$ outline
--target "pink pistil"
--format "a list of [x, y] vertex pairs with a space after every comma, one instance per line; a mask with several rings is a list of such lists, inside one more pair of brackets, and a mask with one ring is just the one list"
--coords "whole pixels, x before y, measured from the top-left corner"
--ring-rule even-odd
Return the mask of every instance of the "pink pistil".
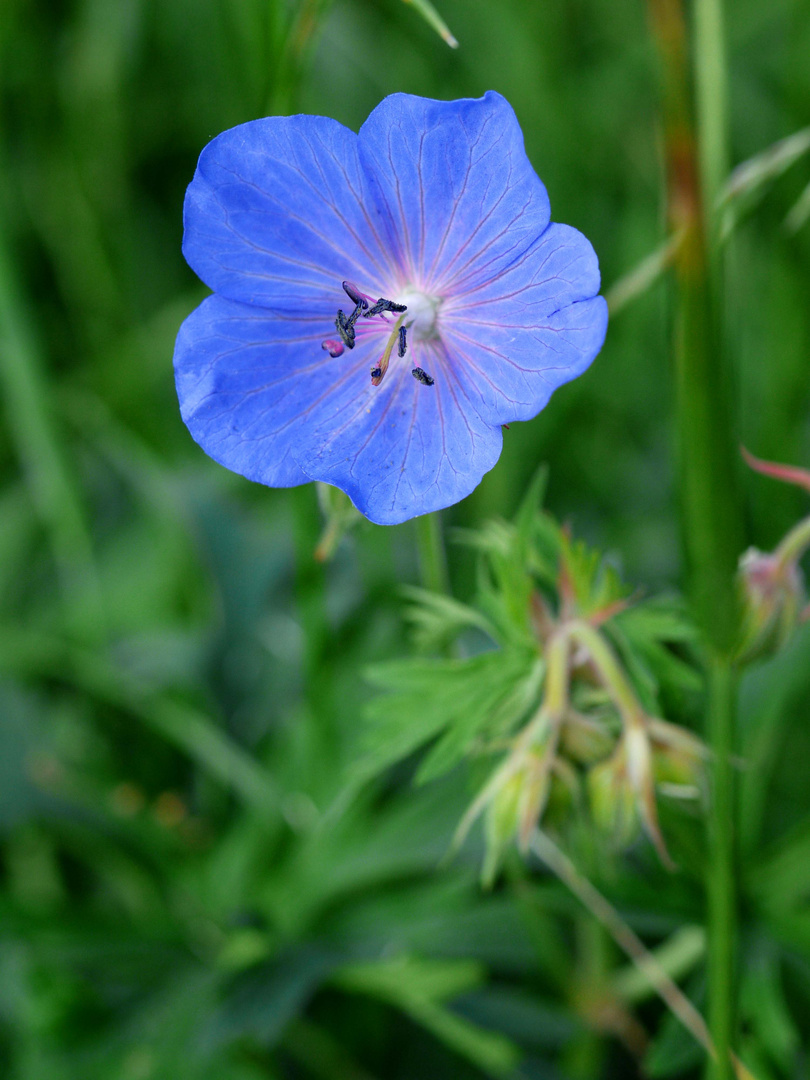
[[334, 339], [325, 339], [321, 344], [322, 349], [329, 352], [329, 355], [333, 358], [337, 357], [343, 354], [344, 350], [344, 346], [342, 342]]

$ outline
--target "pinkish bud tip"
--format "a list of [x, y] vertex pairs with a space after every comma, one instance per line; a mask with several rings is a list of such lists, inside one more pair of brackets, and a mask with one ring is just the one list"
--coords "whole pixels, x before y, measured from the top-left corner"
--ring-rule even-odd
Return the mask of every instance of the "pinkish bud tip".
[[810, 471], [792, 466], [765, 461], [754, 456], [742, 444], [740, 448], [743, 457], [748, 466], [766, 476], [799, 486], [810, 492]]

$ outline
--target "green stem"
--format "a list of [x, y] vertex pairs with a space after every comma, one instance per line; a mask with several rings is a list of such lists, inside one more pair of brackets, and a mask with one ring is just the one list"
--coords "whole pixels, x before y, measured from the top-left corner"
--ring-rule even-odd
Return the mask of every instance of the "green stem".
[[571, 640], [580, 644], [586, 649], [593, 664], [596, 668], [604, 686], [619, 710], [625, 723], [630, 724], [643, 719], [643, 713], [637, 697], [619, 662], [605, 638], [594, 628], [584, 621], [578, 620], [568, 624], [566, 629], [567, 635]]
[[530, 840], [530, 848], [570, 890], [611, 935], [620, 948], [624, 951], [677, 1018], [709, 1055], [715, 1054], [713, 1042], [702, 1016], [613, 906], [576, 867], [564, 852], [541, 829], [536, 829]]
[[[729, 171], [727, 140], [727, 100], [726, 53], [724, 37], [722, 0], [693, 0], [695, 89], [701, 181], [705, 206], [709, 215], [714, 216], [721, 190]], [[713, 229], [713, 237], [717, 237], [717, 232]]]
[[708, 910], [709, 943], [708, 960], [708, 1021], [714, 1044], [717, 1049], [717, 1058], [708, 1063], [707, 1075], [713, 1080], [724, 1080], [731, 1075], [729, 1059], [733, 1039], [736, 918], [736, 889], [734, 859], [734, 780], [732, 763], [736, 690], [736, 674], [724, 659], [714, 657], [709, 667], [707, 733], [712, 750], [712, 803], [709, 824], [709, 856], [706, 879]]
[[450, 590], [440, 513], [436, 512], [416, 518], [416, 524], [420, 569], [423, 586], [431, 591], [448, 594]]
[[723, 284], [720, 242], [722, 227], [716, 208], [729, 165], [725, 42], [723, 28], [723, 0], [694, 0], [694, 44], [699, 158], [702, 189], [702, 218], [709, 331], [703, 370], [707, 404], [702, 443], [710, 445], [710, 456], [703, 462], [704, 492], [711, 505], [701, 506], [702, 528], [719, 534], [711, 544], [705, 542], [700, 557], [712, 560], [706, 598], [716, 616], [703, 616], [716, 651], [710, 659], [708, 685], [707, 737], [712, 750], [712, 803], [709, 824], [709, 855], [706, 878], [709, 934], [708, 971], [708, 1021], [717, 1055], [707, 1063], [707, 1077], [723, 1080], [731, 1076], [730, 1054], [734, 1036], [735, 1008], [736, 891], [735, 870], [735, 809], [733, 756], [737, 685], [736, 674], [728, 658], [730, 636], [736, 634], [739, 618], [735, 609], [734, 566], [743, 542], [735, 479], [736, 441], [733, 436], [733, 388], [725, 350], [722, 317]]
[[706, 872], [709, 942], [709, 1024], [717, 1055], [708, 1067], [712, 1080], [725, 1080], [729, 1075], [729, 1052], [734, 1020], [734, 916], [735, 912], [733, 775], [730, 764], [734, 730], [735, 678], [730, 656], [739, 621], [734, 585], [735, 563], [743, 546], [733, 427], [733, 390], [723, 343], [721, 271], [713, 206], [726, 170], [726, 92], [721, 0], [694, 0], [694, 54], [699, 125], [696, 132], [691, 103], [692, 84], [683, 0], [648, 0], [663, 76], [663, 106], [670, 220], [674, 230], [684, 230], [684, 240], [676, 256], [675, 365], [679, 484], [685, 569], [692, 603], [707, 643], [708, 669], [707, 735], [713, 751], [713, 801], [709, 830]]
[[803, 519], [787, 533], [774, 552], [774, 556], [783, 569], [790, 563], [798, 562], [810, 545], [810, 517]]
[[326, 607], [326, 589], [325, 566], [315, 558], [315, 554], [321, 529], [321, 517], [314, 484], [307, 484], [292, 490], [295, 561], [295, 590], [296, 604], [304, 639], [303, 672], [305, 683], [305, 696], [312, 710], [320, 713], [323, 703], [323, 690], [327, 681], [323, 676], [322, 663], [330, 633]]

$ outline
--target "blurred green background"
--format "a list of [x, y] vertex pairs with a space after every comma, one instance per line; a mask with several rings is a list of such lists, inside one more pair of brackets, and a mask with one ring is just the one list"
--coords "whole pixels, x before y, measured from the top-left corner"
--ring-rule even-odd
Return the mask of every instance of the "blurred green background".
[[[391, 0], [2, 0], [0, 7], [0, 371], [5, 409], [0, 448], [0, 1072], [12, 1080], [85, 1080], [482, 1077], [577, 1078], [699, 1075], [701, 1055], [652, 998], [637, 1013], [652, 1039], [640, 1059], [592, 993], [625, 962], [558, 884], [515, 867], [493, 892], [480, 892], [476, 842], [453, 861], [441, 862], [468, 794], [463, 774], [413, 791], [407, 767], [352, 801], [339, 799], [361, 738], [365, 665], [409, 651], [398, 585], [419, 580], [414, 525], [356, 528], [324, 569], [309, 560], [321, 527], [313, 488], [271, 491], [224, 471], [194, 446], [179, 417], [170, 362], [177, 327], [206, 293], [180, 256], [182, 198], [203, 144], [226, 127], [275, 111], [325, 113], [355, 129], [384, 95], [398, 90], [446, 99], [500, 90], [517, 110], [531, 160], [550, 191], [553, 218], [579, 227], [594, 243], [608, 287], [665, 238], [656, 61], [641, 0], [441, 1], [441, 12], [461, 45], [451, 51], [407, 3]], [[679, 587], [678, 530], [673, 482], [667, 281], [663, 279], [616, 316], [593, 370], [560, 391], [535, 422], [510, 427], [499, 466], [444, 521], [467, 526], [513, 512], [538, 462], [549, 462], [548, 509], [609, 555], [631, 583], [652, 591]], [[808, 1076], [810, 1015], [810, 635], [804, 632], [778, 660], [757, 668], [743, 684], [741, 737], [742, 1031], [759, 1079]], [[791, 231], [783, 223], [810, 179], [806, 157], [752, 199], [729, 245], [728, 304], [742, 439], [757, 455], [810, 466], [810, 225]], [[740, 0], [728, 9], [733, 162], [742, 161], [810, 121], [810, 6], [800, 0]], [[650, 945], [702, 923], [702, 887], [689, 868], [672, 878], [641, 850], [601, 883]], [[749, 541], [770, 548], [806, 508], [801, 493], [752, 475], [745, 479]], [[458, 597], [472, 593], [471, 556], [451, 548], [451, 577]], [[700, 936], [686, 986], [700, 1000]]]

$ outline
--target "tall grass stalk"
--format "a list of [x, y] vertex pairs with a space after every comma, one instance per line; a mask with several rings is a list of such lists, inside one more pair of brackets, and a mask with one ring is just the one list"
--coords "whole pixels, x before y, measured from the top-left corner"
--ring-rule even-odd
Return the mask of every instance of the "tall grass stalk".
[[726, 168], [725, 70], [720, 0], [695, 0], [693, 47], [698, 123], [694, 122], [692, 69], [683, 0], [649, 0], [649, 11], [663, 77], [663, 109], [669, 215], [672, 229], [683, 230], [684, 239], [675, 258], [674, 344], [678, 478], [684, 559], [689, 591], [706, 639], [708, 655], [706, 733], [713, 751], [712, 787], [706, 884], [709, 943], [709, 1028], [717, 1054], [709, 1064], [711, 1080], [725, 1080], [730, 1074], [729, 1058], [734, 1020], [735, 887], [734, 872], [734, 796], [731, 764], [736, 693], [734, 668], [730, 656], [738, 625], [733, 572], [742, 541], [733, 432], [733, 392], [723, 343], [721, 273], [713, 208]]

